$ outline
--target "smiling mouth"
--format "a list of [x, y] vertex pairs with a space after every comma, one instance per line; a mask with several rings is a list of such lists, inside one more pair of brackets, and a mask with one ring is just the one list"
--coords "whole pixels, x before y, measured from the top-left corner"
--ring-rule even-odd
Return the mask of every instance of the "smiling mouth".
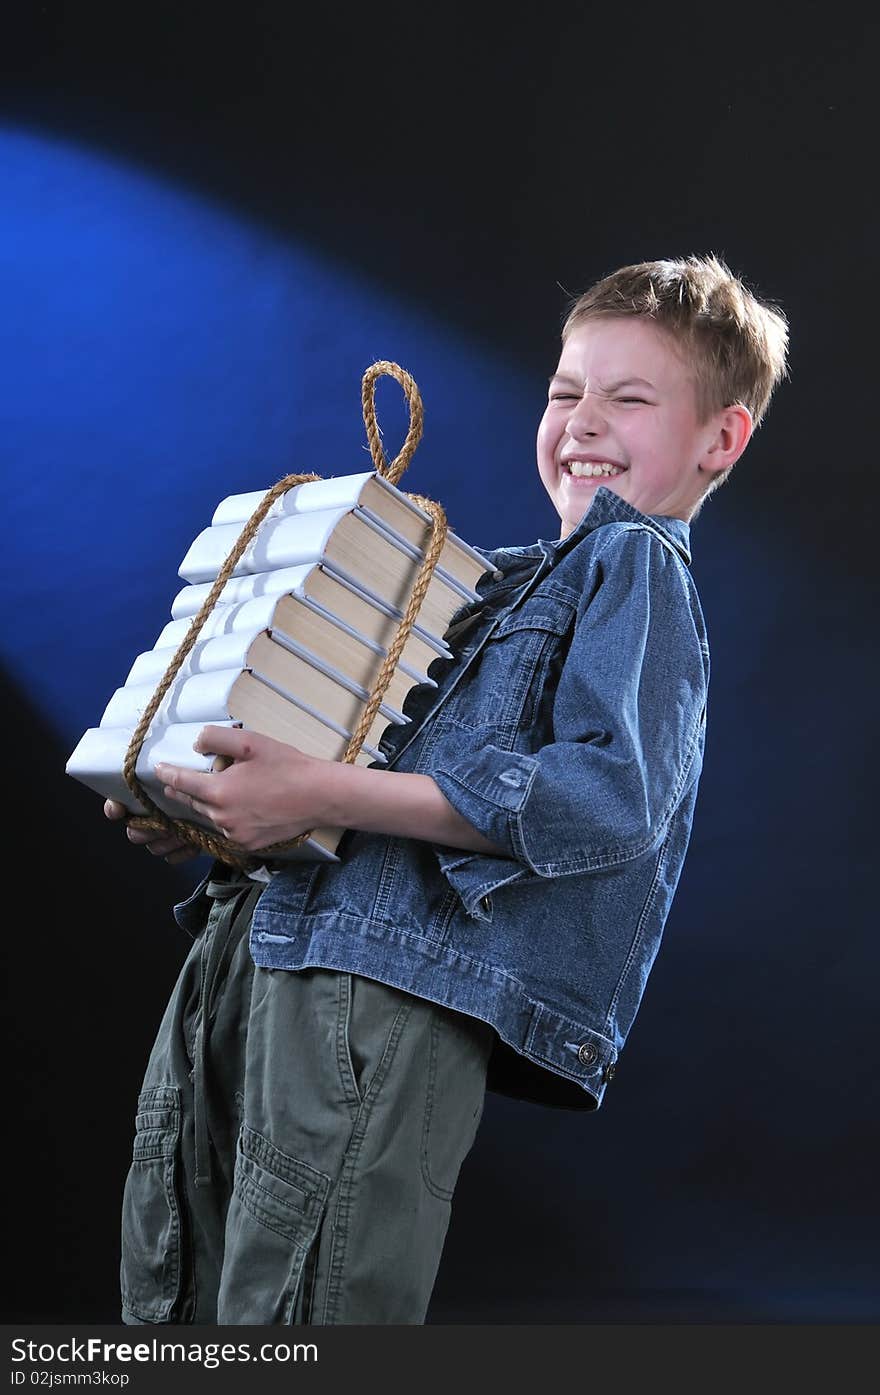
[[625, 472], [625, 468], [609, 462], [586, 462], [574, 460], [561, 463], [563, 471], [577, 478], [608, 478], [615, 477]]

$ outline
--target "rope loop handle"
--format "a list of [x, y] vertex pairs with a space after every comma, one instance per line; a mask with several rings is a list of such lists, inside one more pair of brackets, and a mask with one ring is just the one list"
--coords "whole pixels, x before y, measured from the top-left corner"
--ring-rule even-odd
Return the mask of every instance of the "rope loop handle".
[[[124, 759], [123, 774], [131, 793], [147, 810], [147, 815], [129, 817], [130, 827], [172, 834], [222, 862], [242, 870], [252, 870], [273, 853], [291, 849], [308, 839], [314, 829], [259, 850], [259, 857], [222, 836], [182, 819], [171, 818], [155, 804], [136, 775], [136, 764], [151, 723], [166, 694], [196, 642], [225, 585], [278, 497], [299, 484], [323, 478], [319, 474], [288, 474], [269, 489], [249, 517], [145, 709], [133, 733]], [[395, 485], [408, 465], [423, 433], [423, 412], [420, 394], [412, 377], [395, 363], [379, 360], [368, 369], [362, 380], [362, 402], [364, 422], [371, 454], [377, 472]], [[418, 571], [405, 611], [377, 676], [376, 683], [340, 761], [354, 763], [385, 694], [429, 586], [447, 536], [448, 524], [443, 506], [423, 496], [412, 494], [406, 496], [431, 516], [431, 528], [425, 558]], [[385, 459], [374, 406], [375, 381], [385, 373], [396, 378], [406, 393], [410, 414], [410, 426], [404, 445], [389, 467]]]
[[[422, 401], [418, 388], [410, 374], [394, 362], [378, 361], [371, 366], [364, 375], [362, 382], [362, 408], [365, 427], [372, 458], [377, 471], [395, 486], [409, 464], [422, 436], [424, 418]], [[374, 398], [376, 381], [385, 374], [396, 379], [403, 389], [407, 399], [410, 417], [409, 430], [402, 449], [389, 466], [386, 461], [381, 441], [381, 433], [377, 423]]]

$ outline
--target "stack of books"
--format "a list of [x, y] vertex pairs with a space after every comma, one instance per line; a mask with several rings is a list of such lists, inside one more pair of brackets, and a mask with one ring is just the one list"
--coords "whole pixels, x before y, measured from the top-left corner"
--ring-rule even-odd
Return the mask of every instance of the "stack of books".
[[[402, 618], [431, 538], [431, 517], [376, 470], [302, 483], [279, 496], [237, 564], [149, 725], [136, 766], [137, 779], [158, 807], [179, 821], [183, 809], [166, 798], [153, 768], [161, 761], [199, 770], [221, 769], [223, 760], [194, 752], [192, 744], [204, 724], [238, 726], [286, 742], [313, 756], [341, 760], [365, 708]], [[151, 649], [136, 656], [124, 683], [112, 695], [97, 727], [87, 729], [67, 763], [65, 772], [104, 797], [120, 801], [134, 814], [145, 813], [122, 775], [125, 757], [135, 729], [245, 525], [267, 492], [258, 491], [226, 497], [186, 552], [177, 574], [186, 583], [172, 601], [171, 616]], [[355, 763], [387, 763], [378, 745], [387, 726], [409, 722], [401, 709], [407, 692], [416, 684], [436, 685], [425, 670], [436, 657], [452, 657], [443, 636], [456, 611], [478, 598], [476, 583], [488, 568], [484, 558], [449, 529], [421, 606]], [[335, 851], [344, 829], [322, 827], [280, 857], [289, 860], [340, 861]], [[217, 831], [194, 813], [186, 821]]]

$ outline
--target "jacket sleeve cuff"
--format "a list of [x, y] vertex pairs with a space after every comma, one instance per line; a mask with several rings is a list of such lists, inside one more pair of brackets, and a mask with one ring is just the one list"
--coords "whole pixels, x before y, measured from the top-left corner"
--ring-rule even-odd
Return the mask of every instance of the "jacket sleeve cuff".
[[443, 794], [456, 811], [488, 839], [504, 850], [509, 857], [521, 863], [526, 858], [519, 831], [520, 816], [538, 771], [538, 759], [533, 756], [484, 746], [463, 762], [456, 762], [452, 769], [432, 765], [429, 773]]
[[443, 876], [459, 897], [467, 913], [479, 920], [491, 921], [492, 915], [491, 895], [497, 889], [508, 884], [534, 880], [533, 875], [527, 869], [507, 858], [493, 857], [478, 853], [470, 853], [435, 843], [432, 847]]

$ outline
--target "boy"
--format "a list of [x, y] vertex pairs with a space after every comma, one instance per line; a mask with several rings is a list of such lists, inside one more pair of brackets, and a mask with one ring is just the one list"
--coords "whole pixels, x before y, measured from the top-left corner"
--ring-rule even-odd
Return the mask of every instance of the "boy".
[[[318, 825], [345, 826], [338, 865], [283, 866], [260, 881], [215, 869], [175, 914], [195, 939], [160, 1028], [140, 1095], [134, 1157], [123, 1200], [123, 1320], [128, 1323], [423, 1323], [444, 1243], [454, 1186], [479, 1124], [486, 1089], [556, 1107], [597, 1109], [639, 1005], [685, 857], [702, 760], [709, 664], [705, 628], [689, 565], [689, 523], [739, 459], [786, 369], [787, 323], [712, 256], [627, 266], [600, 281], [571, 307], [537, 440], [538, 471], [562, 524], [558, 541], [488, 551], [479, 602], [460, 607], [448, 632], [455, 656], [431, 665], [439, 687], [411, 689], [406, 705], [413, 722], [385, 734], [386, 769], [324, 761], [244, 731], [205, 727], [200, 746], [235, 758], [219, 776], [165, 768], [168, 792], [251, 851]], [[171, 861], [191, 855], [175, 838], [128, 832]]]

